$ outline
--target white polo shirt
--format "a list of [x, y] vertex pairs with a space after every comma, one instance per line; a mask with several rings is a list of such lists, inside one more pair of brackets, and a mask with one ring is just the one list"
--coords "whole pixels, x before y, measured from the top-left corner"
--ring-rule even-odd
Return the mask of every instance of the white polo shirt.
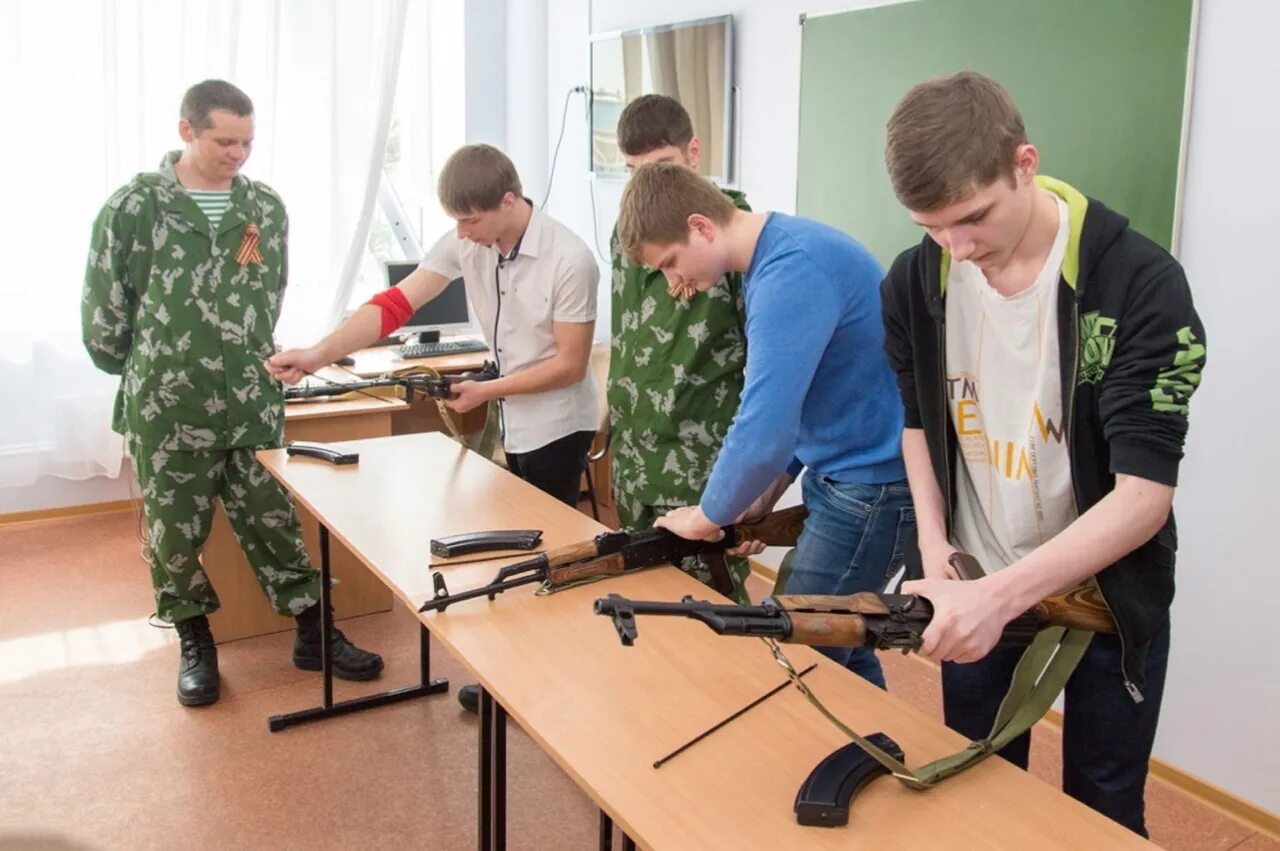
[[[499, 248], [458, 239], [453, 230], [443, 236], [422, 259], [421, 267], [449, 278], [463, 277], [467, 296], [483, 335], [497, 361], [501, 375], [513, 374], [554, 356], [558, 351], [552, 331], [552, 322], [594, 322], [599, 268], [585, 242], [563, 225], [535, 208], [514, 259], [500, 262]], [[503, 418], [503, 445], [506, 452], [527, 453], [578, 431], [596, 431], [599, 420], [597, 396], [590, 369], [580, 381], [565, 388], [508, 397], [500, 402]]]

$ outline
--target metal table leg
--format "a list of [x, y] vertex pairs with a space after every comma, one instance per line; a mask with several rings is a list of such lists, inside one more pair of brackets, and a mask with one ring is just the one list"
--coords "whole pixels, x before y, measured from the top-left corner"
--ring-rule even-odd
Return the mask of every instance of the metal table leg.
[[479, 815], [478, 834], [480, 851], [504, 851], [506, 836], [506, 738], [507, 714], [505, 709], [481, 686], [479, 700]]
[[611, 818], [602, 810], [600, 810], [599, 839], [599, 851], [612, 851], [613, 841], [613, 824]]
[[268, 720], [269, 731], [276, 732], [294, 726], [405, 700], [449, 691], [447, 679], [430, 679], [430, 653], [429, 634], [424, 625], [420, 627], [420, 684], [335, 703], [333, 699], [331, 634], [333, 623], [330, 601], [331, 568], [330, 561], [330, 534], [327, 526], [321, 525], [319, 531], [321, 574], [322, 656], [323, 702], [320, 706], [281, 715], [272, 715]]

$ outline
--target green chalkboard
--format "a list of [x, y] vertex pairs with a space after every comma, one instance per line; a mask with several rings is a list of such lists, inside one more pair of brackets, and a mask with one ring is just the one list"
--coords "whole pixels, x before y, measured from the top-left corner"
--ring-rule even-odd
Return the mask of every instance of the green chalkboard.
[[1193, 0], [915, 0], [885, 6], [808, 18], [802, 23], [802, 59], [796, 212], [834, 225], [860, 240], [885, 264], [922, 235], [892, 194], [883, 161], [885, 125], [896, 103], [913, 84], [968, 67], [988, 75], [1007, 87], [1022, 112], [1029, 136], [1041, 153], [1041, 172], [1061, 179], [1128, 216], [1134, 227], [1168, 249], [1172, 240]]

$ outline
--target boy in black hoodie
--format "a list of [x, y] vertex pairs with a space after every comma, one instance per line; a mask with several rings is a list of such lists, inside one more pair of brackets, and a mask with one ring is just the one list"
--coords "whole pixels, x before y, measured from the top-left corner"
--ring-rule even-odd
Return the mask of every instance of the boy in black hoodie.
[[[921, 652], [942, 662], [946, 724], [975, 740], [987, 735], [1021, 652], [994, 647], [1004, 624], [1040, 600], [1083, 582], [1096, 583], [1114, 616], [1119, 634], [1096, 635], [1065, 688], [1063, 791], [1144, 836], [1143, 791], [1165, 678], [1176, 537], [1171, 506], [1188, 423], [1188, 400], [1199, 384], [1206, 342], [1182, 269], [1168, 253], [1129, 227], [1127, 219], [1059, 181], [1037, 175], [1038, 155], [1006, 90], [979, 73], [963, 72], [917, 85], [899, 102], [888, 124], [886, 162], [896, 195], [928, 236], [898, 257], [881, 288], [887, 346], [906, 408], [903, 448], [916, 514], [925, 577], [902, 588], [930, 599], [936, 611]], [[956, 549], [970, 552], [984, 565], [986, 577], [962, 583], [947, 560]], [[1000, 751], [1007, 760], [1027, 766], [1029, 733]]]

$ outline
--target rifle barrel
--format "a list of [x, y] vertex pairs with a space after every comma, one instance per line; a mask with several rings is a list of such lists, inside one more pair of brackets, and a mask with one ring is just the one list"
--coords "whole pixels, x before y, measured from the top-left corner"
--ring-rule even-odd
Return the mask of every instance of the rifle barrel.
[[434, 598], [421, 606], [418, 612], [442, 611], [450, 605], [483, 596], [492, 599], [507, 589], [545, 580], [548, 574], [547, 559], [545, 553], [535, 557], [501, 567], [492, 581], [487, 585], [457, 594], [452, 594], [448, 591], [442, 574], [437, 571], [434, 576], [436, 592]]
[[507, 590], [524, 585], [542, 581], [543, 577], [537, 574], [514, 578], [457, 594], [448, 594], [436, 597], [426, 602], [418, 609], [419, 613], [434, 611], [442, 611], [451, 605], [480, 597], [487, 597], [491, 599]]
[[356, 392], [357, 393], [370, 389], [381, 387], [395, 386], [401, 382], [393, 380], [381, 379], [372, 379], [353, 382], [331, 382], [319, 385], [297, 386], [285, 388], [284, 395], [286, 399], [301, 399], [325, 396], [333, 396]]
[[717, 604], [689, 599], [679, 602], [645, 601], [632, 601], [612, 593], [607, 597], [597, 599], [594, 603], [595, 614], [611, 615], [623, 607], [637, 615], [689, 616], [695, 611], [724, 617], [745, 616], [771, 617], [776, 610], [760, 606], [747, 606], [731, 604]]
[[648, 615], [687, 617], [701, 622], [720, 635], [763, 636], [785, 639], [790, 635], [792, 627], [790, 618], [775, 605], [747, 606], [727, 604], [714, 604], [687, 596], [679, 603], [656, 601], [633, 601], [612, 593], [607, 597], [597, 599], [593, 605], [595, 614], [610, 616], [624, 645], [630, 645], [639, 634], [634, 621], [637, 615]]

